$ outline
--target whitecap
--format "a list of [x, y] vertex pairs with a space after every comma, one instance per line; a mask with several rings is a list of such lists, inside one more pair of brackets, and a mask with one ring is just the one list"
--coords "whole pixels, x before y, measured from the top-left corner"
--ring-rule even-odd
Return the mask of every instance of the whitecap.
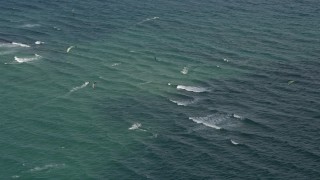
[[112, 67], [120, 65], [122, 63], [114, 63], [111, 65]]
[[242, 117], [236, 114], [233, 114], [233, 117], [237, 119], [244, 119]]
[[20, 27], [22, 27], [29, 28], [38, 27], [41, 25], [39, 24], [25, 24]]
[[40, 44], [44, 44], [44, 42], [40, 41], [36, 41], [35, 44], [40, 45]]
[[229, 62], [229, 60], [225, 58], [224, 57], [223, 61], [228, 62]]
[[41, 58], [41, 56], [37, 54], [35, 54], [34, 57], [20, 58], [16, 56], [14, 57], [15, 61], [17, 61], [19, 63], [29, 62], [32, 61], [37, 60]]
[[132, 130], [134, 130], [138, 129], [142, 126], [141, 123], [135, 123], [129, 128], [127, 129]]
[[186, 67], [184, 67], [181, 71], [182, 74], [187, 74], [188, 72], [188, 68]]
[[11, 44], [16, 46], [25, 47], [30, 47], [30, 46], [22, 43], [12, 42]]
[[154, 17], [150, 18], [147, 18], [137, 24], [141, 24], [145, 22], [157, 19], [159, 19], [159, 17]]
[[88, 82], [86, 82], [80, 86], [75, 87], [70, 90], [70, 92], [72, 92], [76, 91], [85, 87], [90, 83]]
[[13, 175], [12, 177], [13, 179], [20, 178], [20, 176], [18, 175]]
[[218, 129], [218, 130], [222, 128], [212, 123], [206, 121], [206, 117], [190, 117], [188, 118], [199, 124], [202, 124], [208, 127], [215, 128], [213, 129]]
[[71, 49], [72, 49], [76, 46], [72, 46], [68, 47], [66, 51], [67, 53], [71, 51]]
[[39, 167], [39, 166], [29, 170], [32, 172], [35, 172], [49, 169], [54, 168], [61, 168], [65, 166], [65, 164], [49, 164], [45, 165], [41, 167]]
[[236, 145], [240, 144], [232, 140], [230, 140], [231, 143], [235, 145]]
[[189, 86], [179, 85], [178, 84], [177, 89], [180, 89], [193, 92], [197, 92], [197, 93], [201, 92], [205, 92], [210, 91], [206, 88], [202, 87]]
[[212, 114], [202, 117], [190, 117], [188, 118], [194, 121], [194, 122], [203, 124], [209, 127], [211, 127], [217, 129], [223, 128], [224, 129], [228, 129], [240, 126], [241, 125], [241, 121], [235, 120], [232, 115], [233, 114], [218, 113], [214, 113], [216, 114]]
[[182, 100], [178, 101], [180, 100], [175, 100], [169, 99], [170, 101], [180, 106], [186, 106], [194, 103], [196, 101], [194, 100]]
[[0, 43], [0, 47], [8, 48], [21, 47], [29, 47], [31, 46], [22, 43], [12, 42], [10, 43]]

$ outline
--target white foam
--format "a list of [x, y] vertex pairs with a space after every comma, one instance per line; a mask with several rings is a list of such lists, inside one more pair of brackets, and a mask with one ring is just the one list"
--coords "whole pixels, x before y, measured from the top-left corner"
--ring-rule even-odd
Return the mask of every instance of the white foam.
[[76, 91], [85, 87], [90, 83], [88, 82], [86, 82], [80, 86], [75, 87], [70, 90], [70, 92], [72, 92]]
[[27, 24], [20, 26], [22, 27], [31, 28], [35, 27], [39, 27], [41, 25], [39, 24]]
[[236, 114], [233, 114], [233, 117], [239, 119], [244, 119], [242, 117]]
[[222, 128], [212, 123], [206, 122], [206, 117], [190, 117], [188, 118], [199, 124], [202, 124], [208, 127], [215, 128], [213, 129], [218, 129], [218, 130]]
[[25, 47], [29, 47], [31, 46], [21, 43], [12, 42], [11, 44], [16, 46]]
[[71, 51], [71, 49], [72, 49], [76, 46], [72, 46], [68, 47], [66, 51], [67, 53]]
[[184, 67], [181, 71], [182, 74], [187, 74], [188, 72], [188, 68], [186, 67]]
[[159, 17], [153, 17], [151, 18], [147, 18], [137, 24], [141, 24], [148, 21], [159, 19]]
[[115, 67], [113, 66], [118, 66], [122, 63], [114, 63], [110, 66]]
[[10, 43], [0, 43], [0, 47], [10, 48], [19, 47], [29, 47], [31, 46], [21, 43], [14, 42]]
[[22, 58], [20, 58], [16, 56], [14, 57], [15, 61], [17, 61], [19, 63], [29, 62], [32, 61], [37, 60], [41, 58], [41, 56], [37, 54], [35, 54], [34, 57]]
[[229, 60], [225, 58], [224, 57], [223, 61], [228, 62], [229, 62]]
[[129, 128], [127, 129], [132, 130], [134, 130], [138, 129], [142, 126], [141, 123], [135, 123]]
[[240, 144], [232, 140], [230, 140], [232, 144], [236, 145]]
[[36, 167], [32, 169], [30, 169], [31, 172], [35, 172], [44, 170], [54, 168], [60, 168], [65, 166], [65, 164], [48, 164], [46, 165], [45, 165], [41, 167]]
[[241, 126], [242, 122], [233, 118], [233, 114], [229, 114], [217, 112], [217, 113], [212, 114], [202, 117], [188, 117], [195, 122], [203, 124], [207, 126], [212, 127], [217, 129], [217, 127], [220, 128], [227, 129], [225, 130], [231, 129], [236, 127]]
[[180, 106], [186, 106], [191, 104], [195, 102], [195, 100], [187, 100], [183, 101], [173, 100], [169, 99], [170, 101]]
[[197, 93], [201, 92], [205, 92], [210, 91], [206, 88], [202, 87], [186, 86], [182, 85], [178, 85], [177, 88], [178, 89], [180, 89], [193, 92], [197, 92]]
[[35, 44], [40, 45], [40, 44], [44, 44], [44, 42], [40, 41], [36, 41]]

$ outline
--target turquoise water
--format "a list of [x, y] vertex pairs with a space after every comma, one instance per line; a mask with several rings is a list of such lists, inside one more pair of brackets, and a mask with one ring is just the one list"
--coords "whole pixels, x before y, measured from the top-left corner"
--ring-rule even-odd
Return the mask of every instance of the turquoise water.
[[[169, 179], [317, 179], [320, 175], [320, 151], [319, 147], [320, 111], [319, 55], [320, 51], [320, 2], [313, 0], [306, 1], [288, 0], [279, 2], [274, 0], [266, 2], [261, 0], [209, 1], [182, 0], [170, 1], [127, 1], [104, 1], [100, 0], [86, 1], [43, 1], [31, 0], [27, 1], [0, 0], [0, 68], [1, 76], [0, 101], [0, 173], [1, 179]], [[74, 47], [67, 53], [69, 46]], [[91, 87], [96, 82], [95, 88]]]

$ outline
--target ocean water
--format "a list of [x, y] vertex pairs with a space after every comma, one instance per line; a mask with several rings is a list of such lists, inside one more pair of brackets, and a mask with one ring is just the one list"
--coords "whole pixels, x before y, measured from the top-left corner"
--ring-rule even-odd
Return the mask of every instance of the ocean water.
[[318, 179], [320, 175], [320, 0], [287, 0], [281, 1], [245, 0], [151, 0], [139, 1], [135, 0], [109, 1], [98, 0], [86, 1], [74, 0], [30, 1], [0, 0], [0, 168], [0, 179], [169, 179]]

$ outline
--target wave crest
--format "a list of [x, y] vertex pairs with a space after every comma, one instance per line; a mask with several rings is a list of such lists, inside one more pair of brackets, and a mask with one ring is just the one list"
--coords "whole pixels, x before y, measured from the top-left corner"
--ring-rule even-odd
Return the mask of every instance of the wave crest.
[[141, 123], [135, 123], [129, 128], [127, 129], [132, 130], [134, 130], [138, 129], [142, 126]]
[[75, 87], [70, 90], [70, 92], [72, 92], [76, 91], [85, 87], [90, 83], [88, 82], [86, 82], [80, 86]]
[[14, 57], [15, 61], [17, 61], [19, 63], [29, 62], [32, 61], [37, 60], [41, 58], [41, 56], [37, 54], [35, 54], [34, 57], [22, 58], [20, 58], [16, 56]]
[[16, 42], [12, 42], [10, 43], [0, 43], [0, 47], [8, 48], [21, 47], [29, 48], [30, 46], [26, 44]]
[[202, 117], [190, 117], [188, 118], [199, 124], [202, 124], [208, 127], [214, 128], [217, 129], [222, 129], [220, 128], [226, 129], [238, 126], [242, 123], [241, 122], [238, 118], [233, 116], [233, 115], [221, 113], [217, 113]]
[[184, 90], [192, 92], [200, 93], [201, 92], [206, 92], [210, 91], [206, 88], [202, 87], [190, 86], [178, 85], [177, 88], [179, 90]]

